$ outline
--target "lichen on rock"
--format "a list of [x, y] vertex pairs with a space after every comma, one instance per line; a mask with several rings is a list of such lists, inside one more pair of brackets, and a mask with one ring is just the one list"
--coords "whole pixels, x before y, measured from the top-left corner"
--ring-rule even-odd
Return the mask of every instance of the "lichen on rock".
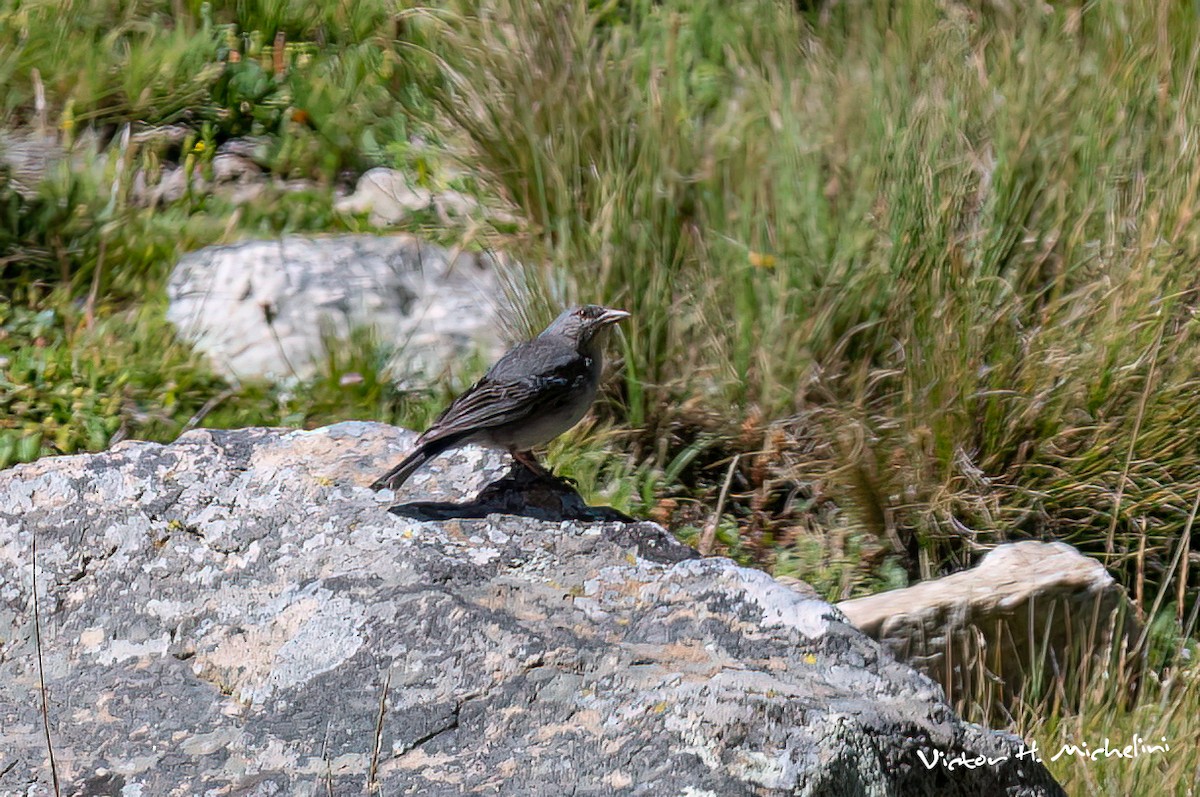
[[[635, 795], [1060, 794], [1042, 765], [1018, 756], [1021, 739], [961, 722], [947, 706], [938, 687], [849, 626], [838, 610], [724, 559], [701, 559], [653, 523], [548, 519], [509, 514], [422, 521], [388, 512], [395, 499], [468, 502], [505, 472], [504, 456], [470, 448], [441, 458], [400, 497], [365, 488], [411, 441], [411, 434], [378, 424], [345, 423], [317, 430], [194, 430], [168, 446], [129, 442], [101, 454], [45, 459], [0, 472], [0, 794], [51, 794], [40, 707], [31, 597], [36, 582], [51, 735], [66, 794], [358, 794], [373, 777], [385, 794]], [[950, 771], [920, 763], [934, 751], [1002, 758], [996, 766]]]

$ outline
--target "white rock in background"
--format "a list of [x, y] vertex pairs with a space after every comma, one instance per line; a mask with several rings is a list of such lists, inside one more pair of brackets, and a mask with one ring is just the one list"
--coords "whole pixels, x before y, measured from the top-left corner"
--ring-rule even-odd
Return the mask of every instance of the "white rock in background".
[[333, 237], [287, 236], [280, 240], [259, 240], [202, 249], [187, 255], [176, 265], [169, 283], [167, 317], [187, 340], [209, 356], [218, 372], [236, 379], [261, 377], [277, 381], [311, 376], [324, 354], [323, 334], [327, 331], [345, 340], [353, 327], [373, 326], [382, 342], [395, 344], [399, 351], [390, 368], [402, 383], [441, 372], [449, 360], [480, 350], [486, 358], [498, 357], [504, 348], [497, 316], [500, 292], [493, 257], [469, 252], [455, 253], [408, 235], [390, 236], [353, 235]]
[[376, 226], [387, 226], [401, 220], [413, 212], [428, 208], [432, 202], [432, 193], [425, 188], [411, 188], [402, 172], [385, 168], [373, 168], [360, 177], [354, 193], [335, 202], [335, 210], [344, 213], [358, 213], [369, 212], [369, 222]]
[[[369, 170], [360, 177], [353, 193], [337, 201], [334, 207], [339, 213], [369, 213], [368, 220], [373, 226], [384, 227], [398, 223], [414, 212], [433, 209], [441, 220], [447, 221], [454, 217], [465, 217], [484, 212], [475, 199], [456, 191], [443, 191], [434, 193], [425, 188], [411, 186], [404, 172], [381, 167]], [[512, 217], [506, 213], [491, 211], [490, 217], [511, 221]]]
[[884, 645], [892, 654], [940, 682], [951, 700], [991, 690], [997, 696], [1017, 693], [1036, 666], [1043, 665], [1062, 671], [1091, 667], [1093, 672], [1105, 672], [1110, 647], [1131, 649], [1143, 628], [1126, 592], [1098, 560], [1085, 556], [1068, 544], [1025, 541], [997, 546], [975, 568], [908, 587], [837, 603], [853, 625]]

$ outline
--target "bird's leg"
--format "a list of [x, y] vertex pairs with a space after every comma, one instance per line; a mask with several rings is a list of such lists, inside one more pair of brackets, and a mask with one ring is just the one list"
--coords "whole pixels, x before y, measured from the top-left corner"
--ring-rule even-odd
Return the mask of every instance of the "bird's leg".
[[538, 478], [551, 483], [566, 484], [573, 488], [578, 486], [574, 479], [557, 476], [538, 462], [531, 451], [521, 451], [511, 450], [511, 454], [516, 462], [523, 466]]
[[525, 467], [528, 471], [541, 478], [551, 477], [554, 475], [539, 463], [533, 455], [532, 451], [523, 451], [511, 450], [510, 453], [515, 461]]

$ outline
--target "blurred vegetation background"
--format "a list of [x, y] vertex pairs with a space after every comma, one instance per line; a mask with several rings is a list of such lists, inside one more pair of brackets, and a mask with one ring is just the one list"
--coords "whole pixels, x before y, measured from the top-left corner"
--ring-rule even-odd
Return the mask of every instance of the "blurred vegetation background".
[[[631, 310], [605, 397], [591, 422], [552, 446], [551, 463], [578, 479], [590, 497], [669, 524], [691, 543], [712, 535], [716, 550], [778, 574], [802, 577], [833, 601], [964, 568], [994, 543], [1021, 538], [1065, 540], [1098, 557], [1127, 585], [1154, 631], [1133, 672], [1097, 678], [1091, 703], [1067, 713], [1047, 687], [1005, 716], [965, 715], [1037, 737], [1043, 748], [1102, 736], [1195, 738], [1200, 696], [1193, 650], [1197, 613], [1193, 526], [1200, 503], [1200, 326], [1197, 322], [1200, 240], [1200, 11], [1186, 0], [1020, 3], [1003, 0], [851, 0], [805, 3], [705, 0], [491, 0], [422, 6], [389, 0], [328, 4], [283, 0], [0, 0], [0, 155], [0, 330], [0, 467], [46, 455], [100, 449], [124, 437], [168, 441], [192, 424], [313, 426], [356, 417], [420, 426], [480, 368], [469, 362], [424, 392], [402, 391], [378, 375], [389, 345], [365, 335], [333, 346], [319, 378], [286, 388], [222, 382], [164, 321], [164, 283], [180, 253], [210, 244], [300, 231], [370, 231], [367, 219], [334, 212], [332, 195], [373, 165], [402, 169], [416, 186], [464, 190], [512, 213], [469, 230], [419, 215], [403, 226], [435, 240], [506, 250], [526, 264], [513, 310], [527, 333], [568, 301], [598, 301]], [[135, 182], [173, 165], [204, 179], [220, 146], [247, 141], [271, 185], [261, 199], [240, 206], [200, 190], [149, 205], [135, 200]], [[1050, 763], [1073, 793], [1184, 793], [1200, 776], [1198, 752], [1138, 761]], [[1128, 677], [1148, 685], [1130, 706], [1110, 683]], [[84, 162], [47, 156], [46, 140], [73, 146]]]

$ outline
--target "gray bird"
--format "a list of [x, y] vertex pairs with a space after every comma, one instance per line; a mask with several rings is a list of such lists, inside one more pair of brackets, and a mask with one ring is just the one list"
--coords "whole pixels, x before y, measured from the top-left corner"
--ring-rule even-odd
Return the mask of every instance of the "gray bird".
[[399, 488], [418, 468], [447, 449], [470, 442], [510, 451], [515, 460], [541, 476], [547, 473], [535, 460], [531, 450], [554, 439], [577, 423], [593, 403], [602, 371], [601, 337], [604, 330], [630, 315], [624, 311], [591, 305], [566, 309], [535, 339], [517, 345], [494, 364], [480, 380], [453, 401], [416, 442], [416, 450], [372, 485], [372, 489]]

